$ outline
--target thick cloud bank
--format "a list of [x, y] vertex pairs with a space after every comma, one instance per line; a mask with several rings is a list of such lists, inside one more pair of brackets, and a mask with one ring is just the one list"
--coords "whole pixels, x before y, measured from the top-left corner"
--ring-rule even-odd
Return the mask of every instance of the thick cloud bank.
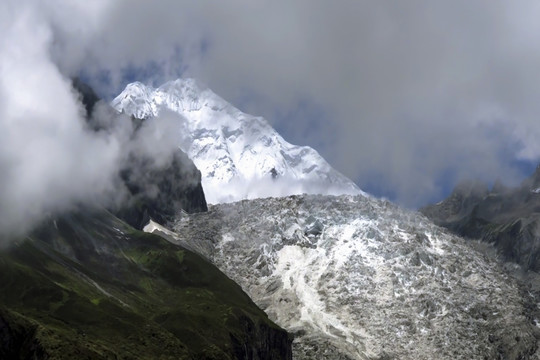
[[133, 123], [128, 117], [119, 115], [107, 105], [98, 103], [94, 109], [92, 123], [102, 130], [91, 129], [85, 117], [87, 113], [80, 100], [80, 94], [74, 90], [69, 76], [53, 57], [62, 55], [54, 52], [57, 25], [37, 3], [7, 1], [0, 5], [0, 112], [0, 235], [20, 235], [44, 218], [55, 212], [68, 210], [82, 203], [94, 202], [110, 205], [123, 200], [122, 184], [119, 180], [119, 171], [127, 165], [128, 155], [144, 156], [154, 160], [156, 168], [166, 166], [177, 147], [177, 139], [170, 136], [179, 132], [178, 119], [170, 119], [171, 115], [147, 121], [135, 132]]
[[316, 147], [336, 168], [364, 187], [375, 184], [383, 192], [393, 192], [398, 201], [413, 207], [442, 194], [444, 186], [463, 177], [500, 178], [510, 182], [521, 175], [510, 165], [517, 159], [537, 161], [540, 157], [539, 89], [540, 29], [538, 22], [540, 7], [536, 1], [455, 1], [442, 3], [429, 1], [274, 1], [126, 1], [9, 0], [0, 2], [0, 227], [12, 229], [44, 214], [111, 191], [131, 135], [127, 119], [120, 120], [114, 131], [93, 133], [86, 130], [81, 107], [70, 86], [69, 76], [85, 74], [105, 97], [119, 93], [127, 78], [158, 84], [178, 76], [193, 76], [206, 82], [216, 92], [248, 112], [266, 116], [292, 142]]

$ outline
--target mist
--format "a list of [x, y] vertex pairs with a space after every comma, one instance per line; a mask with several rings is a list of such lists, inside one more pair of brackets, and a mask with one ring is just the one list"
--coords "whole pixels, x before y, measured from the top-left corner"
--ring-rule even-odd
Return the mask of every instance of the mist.
[[0, 41], [0, 233], [4, 238], [23, 235], [42, 220], [60, 212], [72, 210], [82, 204], [91, 204], [105, 206], [115, 206], [127, 200], [126, 188], [120, 178], [120, 170], [130, 166], [130, 159], [135, 156], [151, 159], [153, 168], [161, 169], [171, 163], [174, 152], [178, 150], [178, 140], [172, 135], [180, 132], [178, 115], [167, 115], [146, 121], [137, 130], [129, 117], [119, 114], [104, 102], [97, 102], [90, 120], [81, 101], [81, 94], [74, 89], [70, 72], [54, 59], [61, 55], [55, 52], [57, 23], [41, 7], [39, 2], [6, 2], [0, 4], [0, 30], [3, 35]]
[[[535, 1], [455, 1], [441, 4], [428, 1], [277, 1], [119, 1], [98, 0], [93, 2], [9, 0], [0, 3], [0, 156], [0, 228], [12, 232], [38, 222], [45, 214], [70, 208], [89, 199], [109, 198], [117, 186], [118, 170], [132, 151], [151, 151], [154, 158], [163, 159], [176, 148], [171, 121], [157, 122], [144, 141], [134, 141], [132, 125], [127, 117], [109, 118], [103, 110], [100, 121], [115, 124], [106, 131], [89, 131], [78, 95], [72, 90], [70, 78], [81, 75], [108, 101], [120, 92], [128, 81], [138, 80], [153, 86], [181, 76], [199, 78], [218, 94], [248, 113], [265, 116], [289, 142], [314, 147], [337, 169], [365, 189], [376, 189], [381, 194], [392, 193], [394, 200], [412, 208], [446, 195], [449, 186], [464, 178], [499, 179], [510, 184], [524, 177], [514, 162], [540, 160], [539, 90], [540, 28], [538, 21], [540, 6]], [[163, 137], [163, 148], [148, 146], [151, 136]]]
[[[540, 57], [538, 16], [540, 7], [535, 1], [457, 1], [442, 3], [415, 0], [397, 3], [393, 1], [303, 1], [248, 2], [239, 0], [223, 2], [161, 1], [150, 5], [143, 2], [120, 2], [110, 10], [100, 34], [107, 34], [107, 47], [93, 38], [94, 48], [105, 54], [98, 61], [105, 69], [137, 68], [142, 81], [156, 85], [179, 76], [192, 76], [203, 81], [216, 92], [247, 112], [265, 116], [290, 142], [314, 147], [335, 167], [362, 187], [393, 194], [396, 202], [413, 207], [444, 196], [452, 184], [469, 177], [492, 182], [496, 177], [509, 184], [518, 182], [524, 176], [515, 161], [538, 162], [540, 147], [536, 140], [540, 134], [540, 124], [536, 119], [539, 105], [537, 85], [540, 75], [536, 65]], [[122, 76], [112, 77], [107, 89], [123, 86]]]

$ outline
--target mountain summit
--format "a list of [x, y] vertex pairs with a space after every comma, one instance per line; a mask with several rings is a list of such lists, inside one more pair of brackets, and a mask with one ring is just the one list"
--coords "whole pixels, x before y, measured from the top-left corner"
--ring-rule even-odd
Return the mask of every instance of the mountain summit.
[[282, 196], [305, 193], [318, 194], [364, 194], [352, 181], [334, 169], [311, 147], [293, 145], [284, 140], [269, 124], [265, 119], [244, 113], [193, 79], [179, 79], [155, 88], [136, 82], [127, 85], [123, 92], [112, 101], [112, 106], [117, 110], [141, 119], [156, 116], [167, 116], [169, 112], [180, 114], [185, 130], [183, 134], [179, 134], [179, 147], [185, 151], [202, 173], [202, 183], [208, 203], [219, 203], [272, 196]]

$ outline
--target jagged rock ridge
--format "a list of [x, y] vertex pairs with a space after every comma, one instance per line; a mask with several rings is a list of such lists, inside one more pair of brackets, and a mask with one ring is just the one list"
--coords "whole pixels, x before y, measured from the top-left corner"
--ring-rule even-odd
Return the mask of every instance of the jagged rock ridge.
[[539, 271], [540, 265], [540, 166], [533, 175], [524, 181], [519, 187], [509, 188], [498, 183], [490, 190], [487, 185], [473, 181], [469, 181], [459, 184], [448, 198], [436, 204], [424, 207], [420, 211], [436, 223], [447, 228], [460, 235], [470, 238], [481, 239], [495, 245], [504, 260], [520, 264], [526, 270]]

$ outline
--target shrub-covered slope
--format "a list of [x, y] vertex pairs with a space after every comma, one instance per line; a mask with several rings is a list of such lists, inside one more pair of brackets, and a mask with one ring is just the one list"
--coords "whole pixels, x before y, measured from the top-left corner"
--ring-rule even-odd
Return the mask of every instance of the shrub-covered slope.
[[287, 333], [272, 323], [262, 311], [258, 309], [240, 287], [200, 256], [151, 234], [139, 232], [104, 210], [76, 213], [49, 221], [26, 238], [19, 240], [0, 252], [0, 358], [76, 359], [290, 359], [290, 341]]

